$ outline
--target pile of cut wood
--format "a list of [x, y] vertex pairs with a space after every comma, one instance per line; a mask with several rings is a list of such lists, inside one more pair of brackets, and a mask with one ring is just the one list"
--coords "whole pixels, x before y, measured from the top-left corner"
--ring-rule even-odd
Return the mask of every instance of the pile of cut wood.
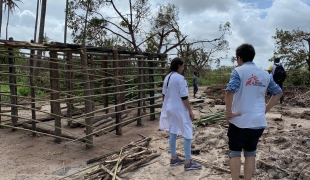
[[222, 110], [220, 110], [216, 112], [209, 114], [200, 116], [200, 118], [196, 120], [193, 121], [193, 125], [197, 126], [202, 125], [202, 126], [206, 126], [210, 123], [213, 123], [219, 121], [225, 121], [226, 117], [225, 116], [225, 112], [223, 108]]
[[107, 154], [97, 158], [92, 159], [86, 162], [89, 164], [99, 161], [101, 162], [89, 169], [85, 170], [78, 175], [79, 178], [83, 177], [88, 180], [95, 179], [101, 179], [105, 180], [114, 179], [121, 179], [121, 176], [126, 173], [134, 170], [138, 168], [149, 164], [151, 160], [161, 155], [158, 151], [151, 150], [147, 148], [148, 145], [151, 140], [151, 137], [145, 137], [142, 139], [131, 143], [125, 146], [120, 149]]

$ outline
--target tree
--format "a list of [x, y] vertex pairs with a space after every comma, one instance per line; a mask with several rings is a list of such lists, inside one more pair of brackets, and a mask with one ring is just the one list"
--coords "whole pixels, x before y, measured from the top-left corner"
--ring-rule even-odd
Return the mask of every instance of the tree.
[[[284, 64], [287, 69], [296, 69], [307, 66], [309, 73], [310, 71], [310, 33], [302, 30], [297, 29], [290, 31], [276, 29], [276, 34], [271, 38], [275, 39], [275, 47], [274, 56], [277, 57], [281, 58], [282, 63]], [[271, 58], [270, 61], [272, 60]]]
[[[10, 18], [10, 12], [14, 13], [13, 12], [13, 10], [17, 9], [16, 8], [20, 9], [16, 3], [15, 1], [14, 3], [14, 0], [8, 0], [4, 0], [5, 7], [3, 8], [8, 11], [7, 17], [6, 32], [6, 40], [8, 40], [8, 26]], [[18, 2], [22, 2], [22, 0], [15, 0], [16, 1]]]
[[[105, 38], [106, 32], [102, 27], [106, 25], [105, 20], [96, 16], [98, 11], [101, 9], [105, 0], [71, 0], [68, 4], [67, 16], [68, 26], [72, 31], [73, 43], [83, 43], [84, 39], [86, 44], [91, 45], [99, 46]], [[87, 8], [89, 4], [89, 9]], [[84, 25], [86, 21], [86, 26]], [[85, 39], [83, 38], [85, 34]], [[87, 17], [84, 15], [87, 14]]]
[[2, 0], [0, 0], [0, 38], [1, 36], [2, 22], [3, 6], [4, 1]]
[[[143, 43], [147, 41], [146, 34], [147, 34], [142, 27], [143, 27], [143, 22], [146, 21], [150, 13], [150, 5], [147, 0], [136, 0], [133, 4], [131, 0], [129, 0], [129, 14], [122, 14], [118, 9], [115, 4], [114, 0], [92, 0], [91, 7], [88, 18], [87, 17], [88, 26], [86, 29], [87, 38], [87, 42], [96, 44], [108, 41], [116, 41], [121, 44], [122, 47], [127, 47], [129, 50], [140, 51], [140, 47]], [[72, 34], [73, 38], [76, 42], [81, 41], [82, 34], [83, 29], [80, 22], [85, 20], [85, 16], [78, 14], [78, 12], [82, 12], [86, 10], [84, 5], [77, 0], [72, 0], [69, 4], [68, 23], [68, 27], [72, 30]], [[111, 8], [116, 12], [116, 17], [107, 17], [100, 13], [99, 11], [103, 4], [113, 7]]]
[[[43, 44], [44, 38], [45, 21], [46, 13], [47, 0], [42, 0], [41, 6], [40, 23], [39, 28], [39, 32], [38, 43]], [[42, 62], [41, 63], [42, 59], [42, 51], [38, 51], [37, 54], [37, 59], [34, 63], [34, 66], [37, 67], [37, 68], [34, 69], [34, 75], [37, 76], [38, 74], [38, 66], [39, 68], [41, 66]]]
[[235, 66], [235, 62], [237, 62], [237, 60], [236, 56], [232, 56], [231, 59], [231, 63], [232, 61], [233, 66]]
[[151, 31], [149, 34], [149, 38], [146, 44], [146, 51], [150, 52], [163, 53], [167, 53], [173, 49], [177, 47], [186, 40], [187, 36], [182, 36], [182, 38], [177, 38], [175, 37], [180, 37], [181, 33], [179, 29], [178, 20], [178, 15], [179, 11], [178, 7], [172, 4], [168, 4], [166, 5], [161, 5], [155, 17], [152, 17], [151, 23], [152, 27], [151, 26]]
[[36, 15], [35, 23], [34, 38], [34, 42], [36, 42], [37, 32], [38, 19], [38, 15], [40, 2], [43, 2], [41, 0], [37, 0]]
[[229, 42], [224, 39], [221, 40], [214, 44], [212, 43], [211, 47], [206, 49], [202, 48], [197, 51], [193, 52], [192, 56], [191, 57], [191, 66], [197, 71], [198, 75], [200, 71], [208, 64], [215, 63], [219, 66], [221, 59], [225, 58], [217, 55], [220, 52], [227, 52], [229, 44], [227, 43]]
[[[198, 72], [205, 66], [209, 63], [215, 62], [219, 65], [221, 59], [225, 58], [227, 56], [223, 57], [218, 57], [218, 53], [223, 52], [226, 54], [229, 49], [229, 44], [227, 40], [225, 40], [225, 35], [229, 35], [231, 33], [230, 30], [230, 23], [226, 22], [223, 26], [222, 23], [219, 27], [220, 36], [217, 38], [209, 40], [198, 40], [188, 41], [188, 40], [183, 43], [180, 43], [180, 45], [178, 49], [178, 55], [183, 58], [185, 65], [185, 66], [183, 74], [187, 70], [188, 66], [192, 67], [198, 71]], [[201, 46], [197, 46], [197, 44], [201, 44]], [[180, 37], [177, 38], [180, 39]]]
[[64, 35], [64, 43], [68, 42], [67, 41], [67, 28], [68, 16], [69, 0], [66, 0], [66, 5], [65, 16], [65, 20]]

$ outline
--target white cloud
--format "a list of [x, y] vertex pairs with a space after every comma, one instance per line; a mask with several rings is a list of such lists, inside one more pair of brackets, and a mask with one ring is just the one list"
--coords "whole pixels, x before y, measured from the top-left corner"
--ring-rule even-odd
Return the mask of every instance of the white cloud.
[[[189, 39], [212, 39], [219, 36], [218, 27], [222, 23], [230, 22], [232, 34], [226, 37], [230, 45], [230, 50], [228, 54], [228, 59], [221, 62], [222, 65], [231, 65], [230, 57], [235, 55], [235, 50], [241, 43], [249, 43], [253, 44], [256, 50], [256, 56], [254, 60], [259, 67], [267, 68], [271, 63], [267, 61], [273, 55], [274, 45], [274, 40], [271, 38], [275, 33], [276, 28], [290, 30], [298, 28], [306, 30], [309, 30], [309, 24], [310, 8], [309, 6], [310, 0], [265, 0], [263, 1], [255, 0], [170, 0], [150, 0], [152, 7], [151, 11], [156, 13], [156, 8], [161, 4], [174, 3], [180, 7], [179, 19], [179, 23], [182, 32], [189, 35]], [[35, 17], [36, 1], [32, 0], [24, 0], [24, 4], [20, 4], [21, 11], [15, 11], [11, 17], [9, 31], [9, 36], [13, 36], [17, 40], [30, 41], [33, 37], [33, 33]], [[46, 33], [48, 37], [54, 41], [63, 41], [65, 0], [53, 0], [48, 1], [46, 23]], [[115, 1], [117, 6], [123, 14], [128, 13], [128, 1]], [[105, 7], [101, 11], [104, 15], [111, 16], [116, 16], [116, 13], [111, 10], [111, 7]], [[4, 13], [2, 28], [2, 39], [5, 32], [6, 17]], [[71, 37], [68, 33], [68, 39], [71, 43]], [[118, 22], [117, 18], [112, 21]]]

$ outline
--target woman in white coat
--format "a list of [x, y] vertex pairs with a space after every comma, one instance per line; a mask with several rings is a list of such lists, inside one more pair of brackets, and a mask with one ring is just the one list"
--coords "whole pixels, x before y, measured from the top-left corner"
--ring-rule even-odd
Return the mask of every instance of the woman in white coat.
[[[171, 62], [170, 69], [170, 73], [166, 77], [164, 81], [162, 93], [164, 97], [164, 101], [160, 118], [160, 129], [170, 131], [169, 143], [171, 155], [170, 165], [173, 166], [181, 164], [184, 164], [184, 169], [186, 170], [201, 169], [201, 165], [191, 160], [191, 140], [193, 136], [192, 120], [194, 119], [194, 115], [190, 106], [188, 98], [188, 90], [187, 83], [183, 75], [181, 75], [184, 69], [184, 64], [181, 58], [176, 57]], [[177, 135], [182, 135], [184, 138], [184, 142], [185, 160], [180, 158], [176, 154], [176, 143]]]

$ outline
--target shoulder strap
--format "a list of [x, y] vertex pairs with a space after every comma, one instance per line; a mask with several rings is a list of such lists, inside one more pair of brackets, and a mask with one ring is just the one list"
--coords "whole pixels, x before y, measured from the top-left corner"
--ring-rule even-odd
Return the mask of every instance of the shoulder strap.
[[171, 75], [175, 72], [172, 72], [169, 77], [167, 83], [167, 88], [170, 80]]

